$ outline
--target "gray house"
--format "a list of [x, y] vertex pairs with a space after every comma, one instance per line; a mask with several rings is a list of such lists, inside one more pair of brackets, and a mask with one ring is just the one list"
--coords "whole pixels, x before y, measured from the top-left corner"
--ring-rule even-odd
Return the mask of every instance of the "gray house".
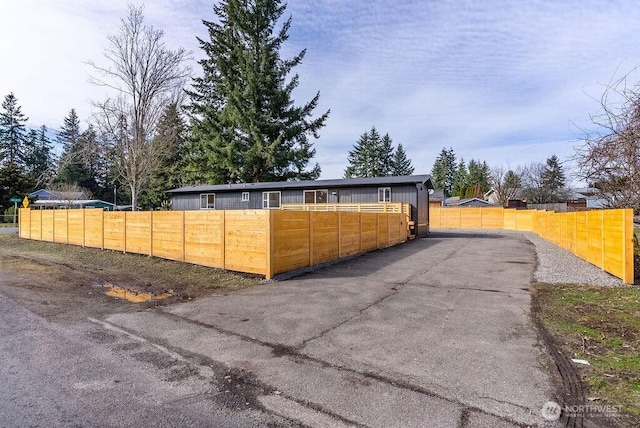
[[411, 218], [418, 236], [425, 236], [428, 232], [429, 189], [434, 189], [430, 175], [416, 175], [412, 176], [394, 176], [366, 178], [250, 183], [190, 186], [167, 191], [172, 196], [172, 210], [181, 210], [218, 209], [223, 210], [248, 209], [279, 209], [285, 204], [326, 204], [403, 202], [411, 205]]

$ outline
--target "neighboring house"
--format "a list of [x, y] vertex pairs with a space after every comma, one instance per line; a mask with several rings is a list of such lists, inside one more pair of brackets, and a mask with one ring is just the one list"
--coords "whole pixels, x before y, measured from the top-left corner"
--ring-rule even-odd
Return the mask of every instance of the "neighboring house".
[[[505, 206], [509, 208], [545, 209], [560, 212], [573, 211], [582, 209], [601, 208], [606, 207], [606, 199], [602, 197], [599, 189], [593, 188], [562, 189], [560, 194], [564, 195], [564, 201], [552, 204], [536, 204], [528, 203], [526, 196], [526, 189], [517, 188], [515, 189], [508, 189], [506, 192], [510, 197]], [[493, 204], [498, 205], [498, 196], [493, 188], [485, 194], [485, 198]]]
[[39, 201], [48, 200], [80, 200], [87, 199], [85, 194], [82, 192], [69, 192], [57, 191], [45, 189], [40, 189], [33, 192], [28, 195], [28, 198], [33, 200], [34, 199]]
[[574, 190], [575, 194], [580, 195], [585, 200], [585, 204], [586, 208], [604, 208], [608, 206], [607, 198], [603, 197], [601, 190], [596, 188], [590, 187], [585, 188], [579, 188]]
[[[34, 209], [64, 209], [93, 208], [97, 208], [109, 211], [114, 211], [114, 204], [100, 200], [88, 199], [86, 193], [82, 192], [72, 192], [44, 189], [40, 189], [29, 194], [28, 198], [34, 201], [29, 206]], [[121, 207], [115, 207], [115, 209], [121, 209]]]
[[[503, 190], [504, 195], [502, 197], [506, 197], [507, 201], [504, 205], [505, 207], [514, 208], [527, 208], [526, 190], [522, 188], [509, 188]], [[491, 205], [500, 206], [502, 205], [500, 201], [501, 197], [498, 192], [493, 188], [484, 194], [484, 199], [488, 201]]]
[[[29, 207], [33, 209], [70, 209], [93, 208], [97, 208], [109, 211], [113, 211], [115, 206], [111, 203], [99, 200], [89, 200], [85, 199], [75, 200], [54, 200], [46, 199], [44, 200], [38, 200], [30, 204]], [[120, 207], [116, 208], [120, 210]]]
[[478, 198], [467, 198], [465, 199], [460, 199], [456, 201], [451, 201], [451, 203], [447, 202], [447, 206], [466, 207], [483, 207], [494, 206], [493, 204], [485, 200]]
[[283, 204], [306, 204], [386, 203], [398, 202], [411, 204], [411, 220], [415, 224], [418, 237], [428, 234], [429, 190], [434, 189], [430, 175], [415, 175], [413, 176], [390, 176], [386, 177], [274, 182], [190, 186], [167, 191], [172, 196], [172, 210], [181, 210], [218, 209], [223, 210], [252, 209], [280, 209]]
[[442, 191], [435, 191], [430, 194], [429, 199], [429, 206], [438, 207], [440, 207], [444, 205], [444, 199], [445, 201], [444, 192]]

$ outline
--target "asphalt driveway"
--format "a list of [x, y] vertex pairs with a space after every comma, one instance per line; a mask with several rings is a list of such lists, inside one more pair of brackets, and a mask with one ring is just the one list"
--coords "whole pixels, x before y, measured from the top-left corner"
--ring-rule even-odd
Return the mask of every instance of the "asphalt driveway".
[[530, 318], [530, 284], [536, 264], [535, 248], [522, 234], [447, 232], [368, 254], [297, 278], [160, 309], [109, 316], [104, 325], [118, 327], [179, 352], [242, 370], [250, 383], [262, 385], [262, 393], [254, 398], [268, 411], [313, 426], [378, 426], [491, 427], [545, 424], [540, 411], [544, 403], [553, 399], [552, 382]]

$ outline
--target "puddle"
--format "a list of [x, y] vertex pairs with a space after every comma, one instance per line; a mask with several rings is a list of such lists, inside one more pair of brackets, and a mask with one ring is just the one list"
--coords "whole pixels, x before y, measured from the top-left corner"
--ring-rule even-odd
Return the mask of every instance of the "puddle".
[[105, 294], [109, 296], [117, 298], [126, 300], [133, 303], [142, 303], [147, 302], [151, 300], [160, 300], [173, 296], [169, 293], [153, 294], [142, 291], [138, 291], [128, 290], [124, 288], [110, 284], [106, 284], [101, 287], [110, 289]]

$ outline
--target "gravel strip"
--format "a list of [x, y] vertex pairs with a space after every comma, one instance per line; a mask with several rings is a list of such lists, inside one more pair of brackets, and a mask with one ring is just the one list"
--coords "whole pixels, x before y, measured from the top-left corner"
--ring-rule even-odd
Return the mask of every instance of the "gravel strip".
[[533, 233], [522, 233], [526, 238], [535, 245], [538, 259], [538, 266], [534, 274], [535, 278], [538, 282], [549, 283], [566, 283], [613, 286], [623, 285], [622, 280], [583, 260], [569, 252], [547, 241]]
[[561, 283], [612, 286], [624, 285], [622, 280], [604, 271], [598, 267], [580, 258], [531, 232], [524, 232], [501, 230], [475, 229], [440, 229], [459, 233], [490, 234], [520, 235], [534, 244], [537, 253], [538, 263], [534, 276], [536, 281], [543, 283], [557, 284]]

